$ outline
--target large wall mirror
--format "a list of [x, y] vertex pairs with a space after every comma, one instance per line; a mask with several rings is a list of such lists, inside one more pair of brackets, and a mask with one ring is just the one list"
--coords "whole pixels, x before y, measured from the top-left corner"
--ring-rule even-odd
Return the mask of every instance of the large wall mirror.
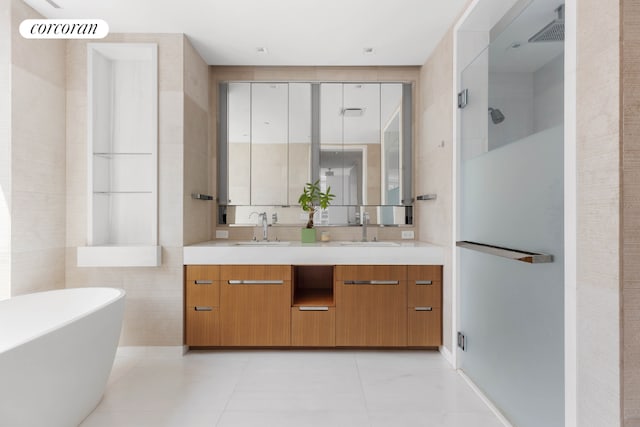
[[295, 82], [226, 82], [220, 84], [218, 140], [218, 193], [219, 209], [218, 222], [222, 224], [251, 225], [256, 220], [249, 215], [257, 210], [272, 212], [281, 224], [298, 224], [303, 222], [297, 201], [305, 183], [319, 179], [323, 190], [329, 187], [336, 197], [329, 209], [318, 213], [317, 223], [325, 225], [360, 225], [363, 211], [368, 212], [371, 223], [387, 225], [412, 224], [411, 152], [412, 146], [412, 85], [408, 83], [321, 83]]

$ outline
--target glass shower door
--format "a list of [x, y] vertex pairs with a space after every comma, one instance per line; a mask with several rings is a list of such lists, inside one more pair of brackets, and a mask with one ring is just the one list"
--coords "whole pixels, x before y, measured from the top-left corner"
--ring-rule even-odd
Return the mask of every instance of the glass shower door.
[[[533, 2], [461, 73], [461, 89], [468, 89], [468, 105], [461, 110], [461, 135], [459, 143], [459, 241], [468, 242], [457, 250], [459, 270], [459, 330], [465, 337], [465, 350], [458, 352], [459, 366], [515, 425], [522, 427], [547, 426], [563, 426], [564, 417], [563, 151], [563, 42], [542, 44], [521, 42], [516, 48], [513, 40], [527, 40], [527, 33], [539, 25]], [[514, 260], [514, 252], [502, 252], [498, 248], [553, 255], [553, 262], [531, 263]], [[524, 259], [534, 257], [521, 254]]]

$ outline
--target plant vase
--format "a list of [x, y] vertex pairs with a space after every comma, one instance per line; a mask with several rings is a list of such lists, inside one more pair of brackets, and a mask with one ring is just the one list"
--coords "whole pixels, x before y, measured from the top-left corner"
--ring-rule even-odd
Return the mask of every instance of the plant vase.
[[304, 243], [315, 243], [316, 241], [316, 232], [315, 228], [302, 228], [301, 231], [301, 242]]

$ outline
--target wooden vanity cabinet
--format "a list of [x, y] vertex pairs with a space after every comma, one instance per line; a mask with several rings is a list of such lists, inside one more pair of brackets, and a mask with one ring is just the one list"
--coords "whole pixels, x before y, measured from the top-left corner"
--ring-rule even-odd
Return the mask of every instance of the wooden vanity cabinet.
[[436, 347], [442, 344], [442, 266], [408, 266], [408, 322], [407, 345], [411, 347]]
[[220, 299], [219, 266], [209, 266], [189, 265], [185, 270], [185, 328], [184, 332], [185, 344], [191, 346], [220, 346]]
[[336, 332], [336, 346], [347, 346], [403, 347], [407, 345], [407, 267], [394, 265], [390, 266], [370, 265], [338, 265], [335, 270]]
[[221, 346], [289, 346], [291, 341], [291, 265], [222, 265], [220, 268]]
[[308, 347], [435, 347], [442, 345], [442, 266], [362, 265], [315, 266], [267, 265], [188, 265], [185, 269], [185, 344], [189, 346], [260, 347], [281, 347], [285, 346]]

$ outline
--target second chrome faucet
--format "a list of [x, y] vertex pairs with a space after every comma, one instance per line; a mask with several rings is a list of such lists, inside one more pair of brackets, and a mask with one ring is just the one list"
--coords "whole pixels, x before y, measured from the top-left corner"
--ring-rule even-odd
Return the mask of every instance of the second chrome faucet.
[[368, 212], [364, 211], [362, 215], [362, 242], [366, 242], [367, 240], [367, 226], [369, 222], [369, 216]]
[[250, 217], [254, 214], [258, 215], [262, 223], [263, 235], [262, 241], [267, 241], [268, 239], [268, 228], [267, 213], [265, 212], [260, 212], [262, 213], [256, 212], [251, 212]]

